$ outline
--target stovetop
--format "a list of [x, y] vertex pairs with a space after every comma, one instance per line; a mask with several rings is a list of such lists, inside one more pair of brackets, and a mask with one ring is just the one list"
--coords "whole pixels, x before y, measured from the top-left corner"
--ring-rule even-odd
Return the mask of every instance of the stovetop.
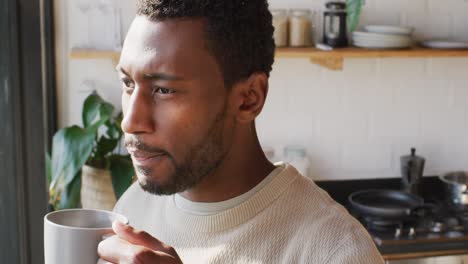
[[[422, 178], [421, 195], [425, 201], [433, 202], [435, 201], [445, 209], [445, 213], [440, 214], [438, 218], [434, 220], [433, 216], [423, 216], [415, 223], [411, 221], [407, 221], [393, 226], [393, 229], [389, 229], [367, 228], [375, 243], [385, 259], [400, 259], [429, 256], [436, 256], [458, 254], [468, 254], [468, 232], [460, 218], [464, 211], [468, 213], [468, 209], [462, 210], [449, 208], [449, 203], [442, 200], [446, 197], [446, 193], [439, 191], [445, 188], [437, 176], [426, 176]], [[349, 205], [348, 198], [351, 193], [365, 189], [386, 189], [401, 190], [401, 177], [394, 178], [385, 178], [331, 181], [316, 181], [317, 185], [327, 191], [331, 197], [344, 206], [353, 213]], [[441, 229], [444, 231], [436, 232], [440, 222], [445, 218], [450, 228]], [[430, 230], [428, 223], [435, 223], [434, 230]], [[355, 215], [362, 223], [366, 226], [365, 220]], [[456, 222], [450, 219], [454, 217], [458, 220]], [[399, 232], [399, 236], [394, 236]], [[396, 230], [400, 227], [400, 231]]]
[[454, 208], [444, 201], [429, 201], [432, 208], [418, 214], [402, 219], [375, 219], [363, 217], [355, 214], [354, 215], [363, 225], [368, 231], [382, 254], [410, 252], [453, 250], [463, 248], [468, 248], [468, 211]]

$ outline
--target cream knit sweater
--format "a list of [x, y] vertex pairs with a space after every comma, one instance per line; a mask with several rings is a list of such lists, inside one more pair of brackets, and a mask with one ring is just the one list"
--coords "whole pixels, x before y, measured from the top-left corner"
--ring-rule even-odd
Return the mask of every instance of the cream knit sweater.
[[174, 247], [184, 263], [340, 263], [381, 264], [383, 260], [365, 229], [340, 205], [335, 202], [321, 189], [309, 179], [300, 175], [291, 165], [286, 165], [285, 169], [263, 188], [246, 201], [235, 207], [214, 215], [203, 216], [190, 214], [175, 207], [174, 196], [156, 196], [143, 192], [137, 183], [132, 185], [118, 202], [114, 210], [127, 216], [131, 225], [147, 232], [164, 242]]

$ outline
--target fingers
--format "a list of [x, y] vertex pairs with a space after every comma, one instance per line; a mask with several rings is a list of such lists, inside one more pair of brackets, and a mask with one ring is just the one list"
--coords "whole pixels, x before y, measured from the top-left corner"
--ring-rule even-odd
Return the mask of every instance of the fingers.
[[121, 263], [142, 263], [180, 263], [180, 259], [176, 256], [172, 256], [168, 254], [161, 252], [157, 252], [145, 247], [137, 245], [133, 245], [123, 240], [116, 236], [113, 236], [101, 242], [98, 246], [98, 254], [101, 258], [98, 262], [98, 264]]
[[174, 249], [155, 238], [146, 232], [137, 230], [130, 226], [117, 221], [115, 221], [112, 226], [114, 231], [118, 237], [131, 243], [131, 244], [143, 246], [156, 251], [160, 251], [166, 253], [170, 255], [177, 255]]
[[124, 257], [127, 253], [126, 252], [128, 249], [128, 243], [125, 241], [123, 241], [116, 236], [112, 236], [102, 241], [98, 244], [98, 248], [97, 250], [102, 262], [103, 261], [105, 261], [109, 263], [121, 263], [118, 261], [124, 258]]
[[113, 233], [106, 233], [108, 234], [104, 234], [102, 237], [102, 241], [103, 240], [107, 239], [117, 234]]

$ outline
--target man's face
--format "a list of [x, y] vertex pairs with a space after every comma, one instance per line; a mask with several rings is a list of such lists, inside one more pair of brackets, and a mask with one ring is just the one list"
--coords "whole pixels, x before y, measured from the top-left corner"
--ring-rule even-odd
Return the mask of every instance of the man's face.
[[133, 22], [127, 35], [117, 69], [123, 84], [122, 102], [124, 117], [122, 128], [125, 133], [126, 146], [131, 154], [140, 185], [146, 190], [155, 194], [171, 194], [189, 189], [201, 181], [218, 167], [226, 155], [234, 125], [227, 109], [228, 90], [224, 86], [221, 70], [207, 48], [203, 21], [196, 19], [169, 19], [162, 21], [152, 21], [145, 17], [139, 15]]

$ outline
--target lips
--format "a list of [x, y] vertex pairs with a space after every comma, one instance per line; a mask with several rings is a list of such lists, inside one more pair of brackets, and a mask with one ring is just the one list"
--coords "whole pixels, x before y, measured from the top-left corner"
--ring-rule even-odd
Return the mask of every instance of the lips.
[[135, 150], [129, 150], [129, 152], [135, 161], [142, 162], [147, 161], [153, 158], [154, 158], [165, 155], [161, 151], [161, 153], [148, 152], [140, 150]]

